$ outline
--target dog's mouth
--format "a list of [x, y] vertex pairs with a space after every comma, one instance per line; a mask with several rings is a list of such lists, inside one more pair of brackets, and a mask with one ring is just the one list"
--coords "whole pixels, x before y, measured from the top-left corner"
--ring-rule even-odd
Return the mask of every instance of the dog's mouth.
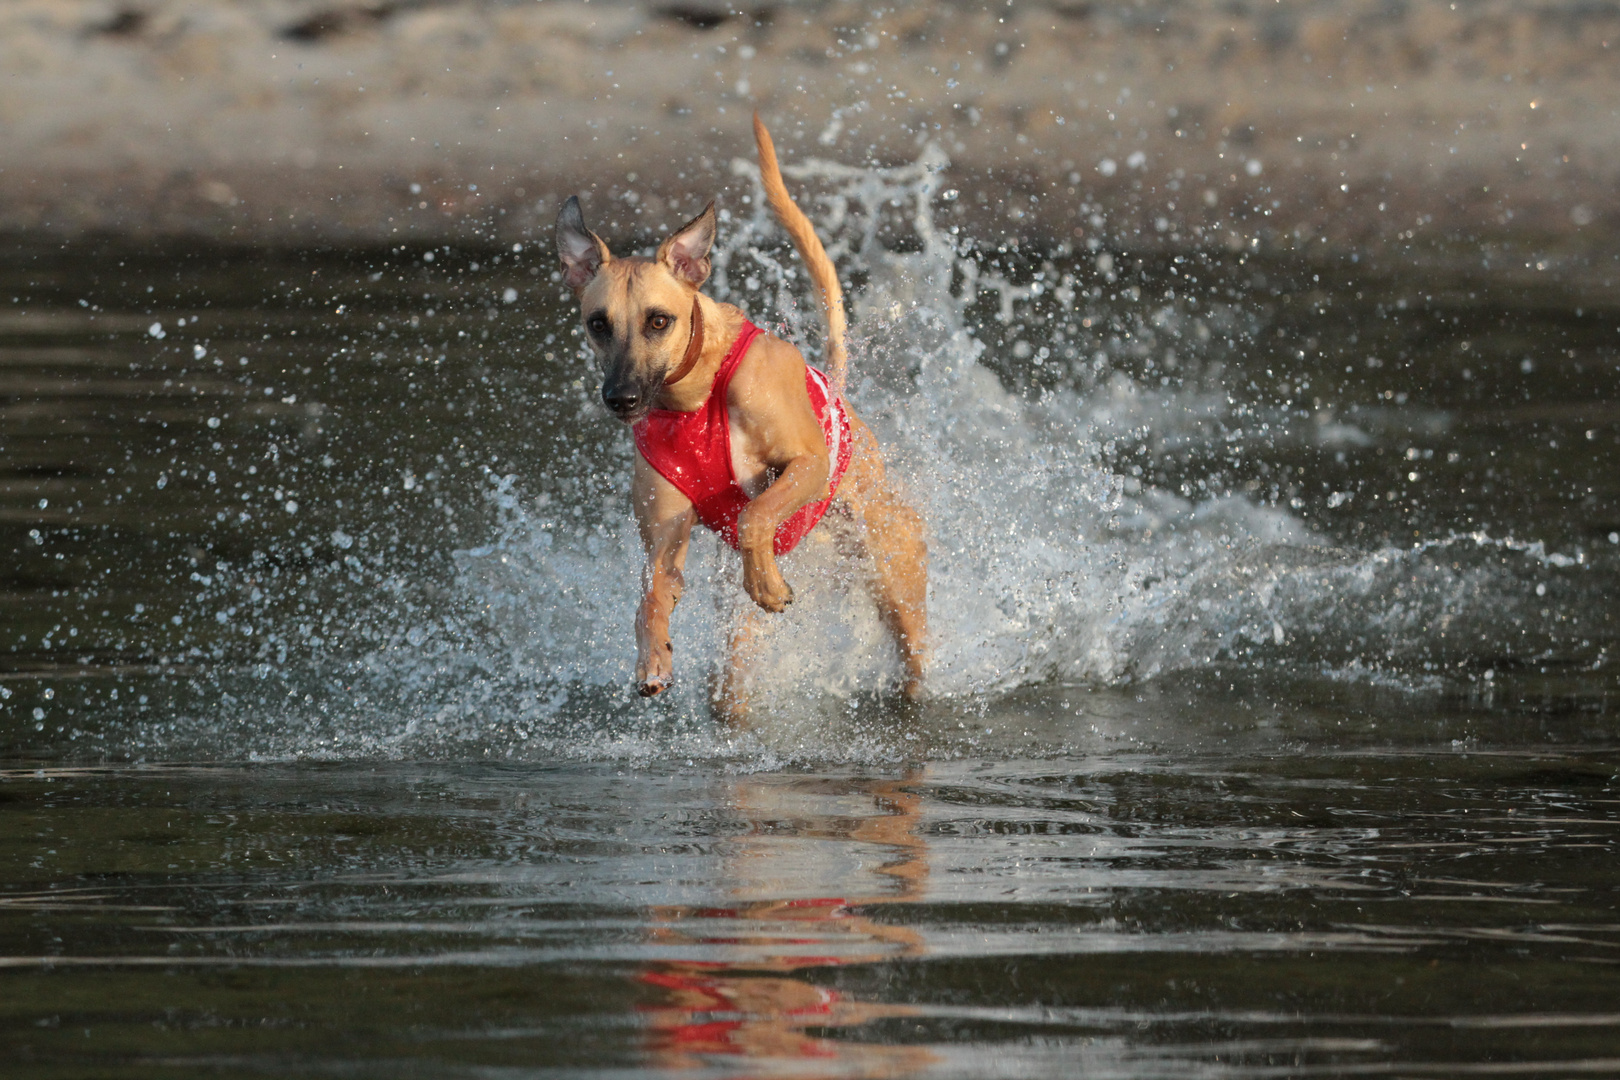
[[607, 408], [614, 418], [628, 424], [633, 424], [645, 417], [650, 410], [650, 406], [645, 405], [629, 406], [618, 406], [608, 403]]

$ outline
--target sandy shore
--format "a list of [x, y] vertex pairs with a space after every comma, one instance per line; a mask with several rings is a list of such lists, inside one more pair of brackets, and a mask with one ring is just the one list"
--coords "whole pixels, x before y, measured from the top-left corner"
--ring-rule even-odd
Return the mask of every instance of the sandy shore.
[[901, 4], [878, 12], [837, 0], [729, 6], [704, 0], [545, 0], [527, 3], [244, 0], [11, 0], [0, 13], [0, 229], [198, 235], [260, 243], [381, 242], [403, 238], [507, 241], [546, 235], [560, 196], [581, 192], [591, 220], [616, 237], [663, 228], [734, 184], [727, 161], [749, 153], [747, 115], [757, 106], [773, 125], [786, 160], [814, 154], [854, 163], [908, 161], [930, 140], [950, 155], [948, 218], [982, 236], [1100, 237], [1140, 247], [1318, 243], [1326, 251], [1442, 238], [1611, 259], [1620, 212], [1620, 8], [1565, 0], [1537, 4], [1482, 0], [1186, 0], [1113, 5], [1079, 1]]

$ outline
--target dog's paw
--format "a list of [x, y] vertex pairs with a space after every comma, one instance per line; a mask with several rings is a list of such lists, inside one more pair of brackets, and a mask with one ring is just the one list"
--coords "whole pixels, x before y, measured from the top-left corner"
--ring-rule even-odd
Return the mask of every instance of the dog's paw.
[[[638, 628], [638, 632], [642, 637], [641, 648], [635, 671], [635, 676], [638, 693], [643, 697], [652, 697], [669, 688], [673, 681], [673, 647], [666, 635], [660, 646], [652, 647], [648, 645], [642, 628]], [[661, 627], [660, 637], [668, 634], [668, 625]]]
[[746, 566], [744, 586], [750, 597], [764, 610], [778, 614], [794, 601], [794, 592], [772, 562], [767, 568], [762, 568], [757, 572], [748, 574]]
[[751, 593], [752, 597], [759, 606], [766, 611], [774, 613], [782, 613], [794, 600], [794, 595], [791, 587], [784, 582], [781, 590], [761, 590]]

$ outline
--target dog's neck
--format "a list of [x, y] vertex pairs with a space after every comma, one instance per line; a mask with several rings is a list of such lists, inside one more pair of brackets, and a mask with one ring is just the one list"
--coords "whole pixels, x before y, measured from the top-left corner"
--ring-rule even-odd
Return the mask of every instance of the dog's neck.
[[689, 320], [689, 341], [682, 359], [676, 370], [668, 375], [664, 381], [665, 386], [677, 384], [693, 370], [700, 356], [704, 341], [704, 325], [699, 294], [695, 294]]
[[[654, 407], [676, 411], [689, 412], [701, 408], [709, 398], [720, 366], [741, 328], [744, 314], [732, 305], [717, 303], [698, 292], [694, 297], [693, 324], [701, 338], [694, 336], [681, 363], [657, 395]], [[686, 373], [678, 378], [672, 377], [686, 367]]]

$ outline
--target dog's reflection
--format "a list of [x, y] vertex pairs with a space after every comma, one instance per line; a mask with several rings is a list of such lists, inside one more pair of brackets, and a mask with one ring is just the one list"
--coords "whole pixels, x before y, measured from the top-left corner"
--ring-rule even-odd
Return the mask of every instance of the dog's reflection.
[[[831, 782], [743, 779], [736, 784], [735, 807], [751, 827], [727, 866], [737, 904], [720, 908], [666, 907], [653, 911], [658, 942], [688, 948], [698, 959], [659, 963], [638, 977], [641, 984], [658, 990], [658, 1003], [644, 1007], [653, 1062], [666, 1069], [712, 1069], [718, 1058], [747, 1060], [748, 1075], [902, 1077], [937, 1060], [926, 1047], [886, 1044], [854, 1037], [854, 1028], [915, 1015], [912, 1007], [861, 1001], [814, 978], [816, 971], [924, 955], [925, 943], [913, 929], [878, 918], [874, 908], [919, 899], [928, 876], [927, 844], [917, 833], [919, 799], [905, 789], [914, 775], [895, 780]], [[817, 882], [838, 886], [838, 896], [815, 896]]]

